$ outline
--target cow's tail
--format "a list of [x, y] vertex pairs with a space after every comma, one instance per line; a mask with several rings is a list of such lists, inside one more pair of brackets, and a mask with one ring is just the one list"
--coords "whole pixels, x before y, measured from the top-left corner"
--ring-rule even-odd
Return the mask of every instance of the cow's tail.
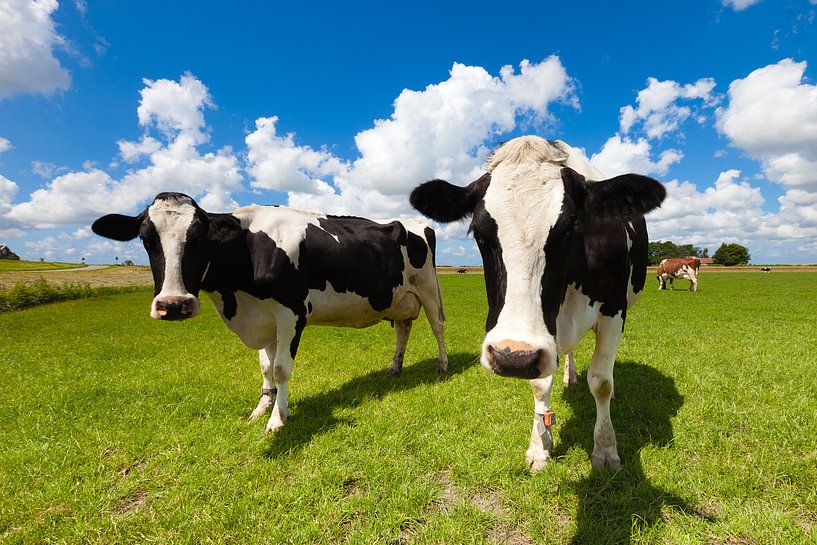
[[446, 319], [445, 311], [444, 310], [444, 306], [441, 294], [440, 286], [439, 285], [439, 281], [436, 277], [437, 277], [436, 270], [435, 266], [435, 278], [437, 283], [438, 298], [439, 304], [439, 312], [440, 320], [444, 322]]
[[445, 321], [446, 319], [439, 281], [436, 268], [436, 235], [433, 229], [427, 226], [424, 231], [426, 236], [426, 240], [432, 255], [432, 265], [434, 273], [434, 277], [438, 293], [439, 317], [441, 321]]

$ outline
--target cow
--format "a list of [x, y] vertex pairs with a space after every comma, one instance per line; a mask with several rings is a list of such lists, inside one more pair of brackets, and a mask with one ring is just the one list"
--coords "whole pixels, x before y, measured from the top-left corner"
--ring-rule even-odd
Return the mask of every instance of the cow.
[[263, 381], [261, 397], [249, 420], [257, 419], [273, 408], [265, 430], [272, 433], [283, 426], [288, 417], [288, 384], [302, 333], [307, 324], [363, 328], [385, 320], [392, 321], [396, 336], [396, 349], [387, 375], [400, 375], [411, 326], [423, 306], [439, 348], [438, 373], [448, 370], [443, 327], [445, 316], [435, 270], [435, 232], [427, 225], [416, 220], [381, 222], [355, 217], [323, 215], [284, 207], [248, 206], [229, 213], [207, 213], [190, 197], [180, 193], [162, 193], [138, 216], [110, 214], [97, 219], [91, 227], [96, 234], [122, 242], [140, 237], [149, 257], [155, 289], [149, 316], [162, 320], [185, 320], [200, 314], [199, 291], [207, 293], [224, 323], [248, 347], [258, 350]]
[[592, 467], [616, 469], [621, 465], [610, 415], [610, 400], [614, 390], [613, 368], [627, 313], [645, 288], [648, 240], [644, 214], [660, 206], [666, 194], [663, 185], [650, 178], [630, 173], [605, 180], [581, 153], [562, 141], [548, 141], [536, 136], [521, 136], [499, 146], [489, 160], [485, 174], [465, 188], [437, 179], [414, 188], [409, 200], [417, 211], [443, 224], [470, 216], [470, 227], [483, 259], [488, 309], [480, 357], [482, 366], [500, 376], [529, 379], [534, 398], [534, 420], [525, 460], [532, 471], [543, 469], [550, 458], [553, 444], [549, 406], [553, 380], [560, 354], [566, 356], [564, 383], [576, 383], [574, 351], [582, 337], [592, 328], [596, 333], [594, 353], [586, 377], [597, 407]]
[[766, 273], [770, 273], [772, 269], [769, 267], [762, 267], [761, 266], [760, 271]]
[[691, 282], [690, 291], [697, 291], [698, 283], [698, 273], [701, 262], [700, 258], [690, 257], [683, 257], [679, 258], [668, 258], [661, 261], [657, 268], [657, 277], [659, 284], [659, 290], [666, 290], [666, 283], [669, 279], [671, 289], [675, 289], [673, 283], [674, 278], [680, 278], [687, 279]]

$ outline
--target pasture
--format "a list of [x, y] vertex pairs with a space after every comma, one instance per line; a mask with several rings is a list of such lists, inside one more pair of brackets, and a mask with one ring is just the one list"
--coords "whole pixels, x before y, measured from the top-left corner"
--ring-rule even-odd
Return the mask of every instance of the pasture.
[[494, 377], [476, 363], [486, 310], [482, 275], [442, 275], [450, 366], [447, 375], [435, 375], [436, 343], [424, 318], [414, 323], [402, 377], [384, 377], [394, 349], [393, 330], [386, 323], [364, 330], [310, 327], [305, 331], [290, 385], [290, 421], [275, 437], [263, 434], [266, 419], [247, 424], [262, 385], [256, 356], [223, 326], [205, 297], [201, 316], [186, 322], [156, 322], [147, 317], [152, 290], [61, 303], [0, 315], [0, 541], [9, 543], [647, 543], [724, 545], [817, 542], [817, 398], [817, 273], [704, 273], [697, 293], [683, 291], [689, 283], [677, 280], [676, 291], [658, 292], [650, 274], [645, 295], [631, 312], [617, 361], [612, 411], [623, 468], [615, 473], [590, 471], [595, 406], [584, 379], [592, 348], [592, 333], [576, 352], [580, 384], [569, 389], [555, 385], [551, 408], [557, 413], [555, 459], [541, 474], [529, 475], [524, 460], [534, 405], [527, 382]]

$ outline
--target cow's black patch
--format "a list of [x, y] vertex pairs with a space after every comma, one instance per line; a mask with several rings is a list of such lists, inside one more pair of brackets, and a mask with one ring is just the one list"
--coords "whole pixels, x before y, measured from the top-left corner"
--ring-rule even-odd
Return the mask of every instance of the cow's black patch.
[[295, 326], [295, 333], [291, 341], [290, 346], [290, 354], [293, 360], [296, 356], [302, 334], [307, 322], [306, 316], [298, 316]]
[[565, 296], [567, 284], [567, 276], [570, 262], [574, 257], [573, 246], [575, 245], [577, 217], [575, 207], [566, 192], [560, 214], [556, 222], [550, 229], [544, 248], [546, 266], [541, 281], [541, 303], [544, 322], [550, 334], [556, 336], [556, 323], [559, 310]]
[[646, 278], [648, 259], [648, 237], [645, 220], [642, 218], [639, 220], [635, 220], [625, 226], [630, 239], [632, 243], [630, 250], [630, 260], [632, 267], [632, 272], [631, 283], [634, 293], [640, 293], [644, 289]]
[[158, 295], [164, 282], [165, 258], [160, 239], [154, 224], [148, 217], [141, 224], [138, 233], [148, 254], [152, 274], [154, 281], [154, 296]]
[[436, 268], [436, 238], [435, 233], [433, 229], [429, 227], [425, 227], [424, 232], [428, 246], [431, 252], [432, 256], [432, 265]]
[[498, 227], [496, 222], [484, 206], [484, 202], [480, 200], [475, 207], [470, 228], [474, 236], [483, 259], [484, 273], [488, 303], [488, 314], [486, 320], [486, 331], [490, 331], [496, 324], [500, 313], [504, 306], [507, 286], [507, 276], [502, 254], [502, 249], [498, 237]]
[[411, 232], [407, 232], [407, 253], [410, 263], [414, 268], [419, 269], [425, 264], [428, 251], [428, 247], [422, 237], [419, 236]]
[[320, 227], [311, 224], [307, 226], [305, 237], [301, 244], [299, 261], [309, 289], [325, 290], [328, 284], [338, 293], [351, 292], [367, 299], [374, 310], [381, 311], [391, 306], [394, 290], [402, 284], [403, 279], [404, 261], [401, 247], [407, 245], [407, 230], [398, 222], [383, 224], [361, 218], [329, 216], [318, 220]]
[[306, 316], [305, 302], [308, 292], [304, 278], [300, 275], [287, 254], [282, 250], [264, 233], [253, 233], [241, 227], [238, 219], [229, 214], [210, 214], [206, 253], [209, 253], [209, 267], [200, 288], [210, 292], [220, 292], [225, 305], [225, 319], [235, 317], [235, 292], [241, 290], [261, 300], [273, 298], [299, 316]]

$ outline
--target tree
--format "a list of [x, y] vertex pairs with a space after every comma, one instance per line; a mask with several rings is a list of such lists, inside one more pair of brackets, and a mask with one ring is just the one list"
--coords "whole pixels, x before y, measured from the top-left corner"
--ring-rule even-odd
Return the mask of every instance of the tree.
[[690, 244], [687, 244], [679, 246], [671, 241], [659, 241], [655, 242], [649, 242], [648, 249], [648, 263], [651, 265], [656, 265], [666, 258], [681, 257], [703, 257], [701, 249]]
[[740, 265], [747, 264], [751, 258], [748, 248], [736, 243], [722, 243], [713, 256], [713, 263], [720, 264], [727, 266]]

